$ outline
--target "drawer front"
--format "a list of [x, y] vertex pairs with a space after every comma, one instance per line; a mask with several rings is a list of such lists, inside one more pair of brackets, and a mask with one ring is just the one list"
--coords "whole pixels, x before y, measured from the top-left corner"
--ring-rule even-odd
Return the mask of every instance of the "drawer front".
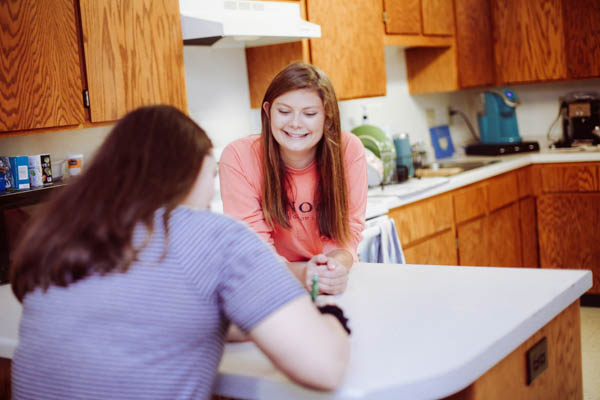
[[457, 255], [456, 242], [452, 229], [429, 238], [424, 241], [411, 246], [404, 249], [405, 258], [408, 264], [420, 264], [443, 265], [458, 265]]
[[482, 184], [477, 184], [466, 188], [455, 191], [453, 195], [455, 221], [457, 224], [486, 214], [487, 196], [486, 186]]
[[403, 246], [411, 243], [417, 240], [422, 239], [439, 232], [449, 229], [453, 226], [453, 213], [452, 200], [449, 194], [439, 196], [395, 209], [390, 211], [389, 216], [394, 218], [400, 240]]
[[546, 193], [559, 192], [581, 192], [600, 191], [598, 176], [598, 164], [569, 164], [565, 165], [545, 165], [541, 166], [540, 171], [542, 186], [542, 191]]
[[505, 174], [489, 179], [488, 192], [488, 210], [492, 211], [509, 204], [517, 200], [519, 196], [518, 189], [517, 176], [516, 172], [512, 172]]

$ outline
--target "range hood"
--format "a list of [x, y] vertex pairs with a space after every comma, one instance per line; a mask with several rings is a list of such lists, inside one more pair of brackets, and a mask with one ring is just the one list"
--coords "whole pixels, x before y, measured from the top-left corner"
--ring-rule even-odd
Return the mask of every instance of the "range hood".
[[301, 18], [299, 2], [265, 1], [233, 0], [179, 0], [184, 45], [201, 45], [217, 47], [252, 47], [297, 41], [302, 39], [320, 37], [321, 29], [319, 25], [308, 22]]

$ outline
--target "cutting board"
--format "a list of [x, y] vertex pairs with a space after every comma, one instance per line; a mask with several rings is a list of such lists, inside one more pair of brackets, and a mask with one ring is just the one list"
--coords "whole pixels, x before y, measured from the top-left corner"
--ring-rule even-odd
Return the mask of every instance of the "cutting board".
[[418, 177], [432, 177], [449, 176], [457, 174], [463, 171], [463, 169], [459, 167], [451, 167], [447, 168], [440, 168], [436, 170], [432, 169], [417, 169], [414, 174]]

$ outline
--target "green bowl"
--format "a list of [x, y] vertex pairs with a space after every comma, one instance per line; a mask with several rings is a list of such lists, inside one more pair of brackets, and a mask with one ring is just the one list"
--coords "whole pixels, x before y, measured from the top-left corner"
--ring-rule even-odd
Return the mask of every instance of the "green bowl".
[[384, 163], [384, 181], [391, 175], [396, 163], [396, 154], [394, 145], [392, 140], [384, 131], [377, 127], [372, 125], [362, 125], [352, 129], [352, 132], [360, 139], [363, 144], [363, 146], [373, 152]]

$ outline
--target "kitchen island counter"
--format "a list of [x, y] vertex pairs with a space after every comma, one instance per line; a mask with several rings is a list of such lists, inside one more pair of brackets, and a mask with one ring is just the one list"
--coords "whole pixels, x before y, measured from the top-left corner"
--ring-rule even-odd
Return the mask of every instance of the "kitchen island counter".
[[[470, 386], [527, 341], [568, 311], [570, 316], [576, 319], [560, 329], [562, 337], [570, 338], [566, 350], [555, 343], [551, 332], [543, 334], [548, 337], [549, 366], [528, 389], [544, 387], [557, 382], [569, 386], [562, 389], [581, 392], [581, 365], [578, 298], [591, 286], [591, 272], [579, 270], [557, 270], [373, 264], [359, 263], [352, 268], [347, 291], [335, 299], [344, 309], [349, 318], [352, 330], [350, 366], [342, 387], [334, 392], [325, 394], [302, 388], [290, 382], [251, 343], [227, 344], [215, 391], [222, 395], [243, 398], [361, 399], [438, 398], [450, 395]], [[17, 326], [20, 315], [20, 304], [14, 300], [8, 284], [0, 287], [1, 357], [11, 358], [17, 343]], [[563, 371], [572, 357], [577, 368]], [[525, 359], [516, 374], [525, 375]]]

